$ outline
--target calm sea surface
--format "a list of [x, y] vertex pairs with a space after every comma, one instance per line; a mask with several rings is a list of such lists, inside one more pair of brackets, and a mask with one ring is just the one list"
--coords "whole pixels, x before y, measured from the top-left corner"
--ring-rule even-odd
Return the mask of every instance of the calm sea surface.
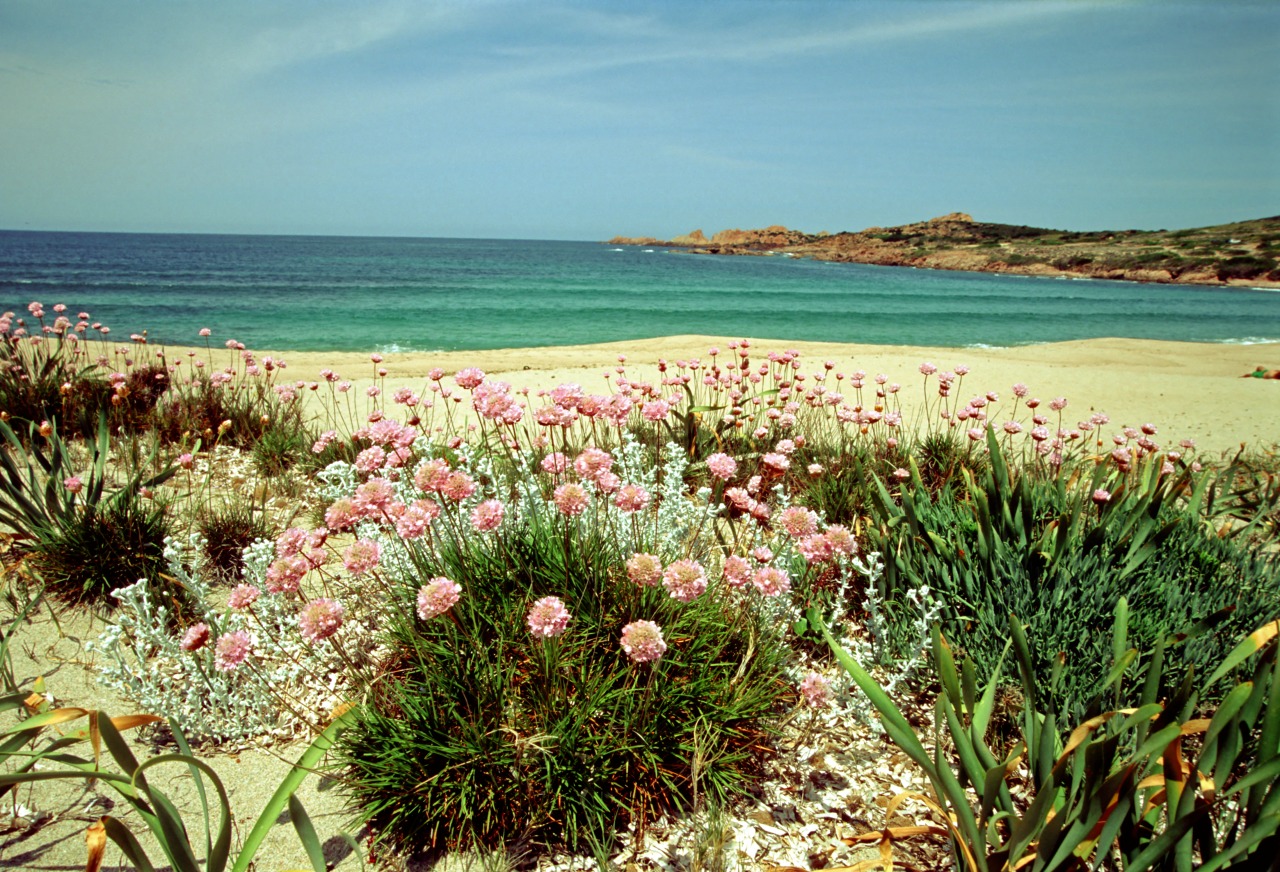
[[574, 344], [692, 333], [801, 340], [954, 346], [1004, 346], [1108, 336], [1211, 342], [1280, 342], [1280, 293], [1243, 289], [1196, 288], [1099, 281], [1041, 279], [826, 263], [780, 257], [718, 257], [581, 242], [450, 239], [65, 233], [0, 231], [0, 310], [22, 310], [32, 299], [88, 312], [122, 338], [145, 329], [153, 342], [195, 345], [199, 328], [209, 326], [218, 340], [234, 337], [252, 348], [287, 350], [458, 350]]

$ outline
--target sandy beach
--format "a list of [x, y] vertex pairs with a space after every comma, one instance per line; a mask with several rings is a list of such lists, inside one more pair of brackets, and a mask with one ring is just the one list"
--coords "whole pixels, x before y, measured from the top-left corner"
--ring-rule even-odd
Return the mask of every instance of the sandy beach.
[[[805, 373], [833, 360], [837, 372], [884, 373], [903, 386], [904, 403], [919, 400], [920, 362], [930, 361], [947, 370], [963, 363], [971, 368], [960, 392], [964, 397], [993, 390], [1006, 399], [1014, 382], [1027, 384], [1031, 396], [1068, 398], [1067, 420], [1074, 421], [1098, 410], [1110, 415], [1112, 430], [1154, 422], [1165, 445], [1192, 438], [1203, 455], [1213, 456], [1241, 448], [1264, 449], [1280, 442], [1280, 381], [1241, 377], [1257, 368], [1280, 369], [1280, 345], [1237, 345], [1106, 338], [1007, 348], [947, 348], [750, 340], [753, 359], [762, 359], [770, 350], [799, 350]], [[430, 369], [437, 366], [450, 373], [467, 366], [478, 366], [491, 376], [534, 391], [568, 381], [580, 383], [588, 391], [604, 392], [622, 354], [630, 377], [656, 379], [658, 360], [707, 360], [712, 346], [727, 354], [729, 337], [684, 335], [613, 343], [487, 351], [387, 354], [375, 365], [367, 354], [316, 352], [258, 352], [285, 358], [291, 379], [313, 380], [327, 367], [353, 383], [359, 395], [374, 382], [376, 366], [387, 370], [384, 388], [389, 392], [402, 385], [420, 389]]]

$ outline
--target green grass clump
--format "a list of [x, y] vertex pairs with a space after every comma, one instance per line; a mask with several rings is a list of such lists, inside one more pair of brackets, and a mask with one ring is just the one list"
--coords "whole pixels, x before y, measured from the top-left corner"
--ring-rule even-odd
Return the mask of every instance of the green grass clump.
[[[926, 487], [917, 475], [895, 498], [884, 488], [868, 531], [870, 547], [886, 555], [885, 590], [890, 599], [926, 584], [943, 605], [942, 630], [982, 670], [994, 670], [1008, 637], [1008, 614], [1019, 614], [1045, 654], [1036, 661], [1037, 674], [1046, 684], [1060, 661], [1059, 710], [1076, 721], [1084, 718], [1099, 675], [1106, 672], [1111, 653], [1107, 639], [1096, 630], [1107, 625], [1122, 596], [1132, 605], [1131, 633], [1137, 645], [1149, 647], [1202, 621], [1221, 622], [1220, 631], [1193, 641], [1167, 656], [1163, 677], [1172, 683], [1188, 664], [1201, 670], [1224, 655], [1226, 641], [1280, 615], [1280, 558], [1239, 539], [1221, 538], [1202, 523], [1199, 508], [1208, 480], [1193, 492], [1191, 472], [1161, 473], [1160, 462], [1145, 463], [1125, 479], [1101, 464], [1090, 477], [1044, 477], [1031, 468], [1010, 468], [992, 436], [990, 470], [935, 491]], [[1106, 502], [1094, 502], [1093, 492], [1110, 489]], [[897, 629], [907, 639], [908, 626]]]
[[[397, 592], [406, 612], [391, 624], [391, 654], [341, 747], [354, 804], [380, 840], [402, 851], [540, 842], [612, 841], [615, 828], [663, 810], [691, 806], [699, 796], [722, 802], [746, 786], [755, 753], [786, 690], [782, 681], [782, 646], [738, 600], [707, 593], [690, 603], [675, 602], [662, 588], [641, 588], [627, 580], [619, 545], [601, 531], [536, 516], [512, 532], [464, 539], [437, 558], [416, 555], [417, 584], [443, 574], [462, 585], [461, 601], [448, 613], [424, 622], [412, 613], [412, 583]], [[620, 647], [621, 628], [635, 620], [657, 621], [670, 648], [656, 663], [632, 663]], [[574, 615], [565, 634], [545, 640], [530, 633], [525, 620], [532, 603], [546, 596], [559, 596]]]

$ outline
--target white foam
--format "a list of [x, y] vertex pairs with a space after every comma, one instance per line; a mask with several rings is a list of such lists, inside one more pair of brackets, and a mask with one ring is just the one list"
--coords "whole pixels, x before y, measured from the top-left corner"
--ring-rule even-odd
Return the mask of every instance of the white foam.
[[1259, 345], [1280, 344], [1280, 339], [1256, 337], [1245, 337], [1241, 338], [1232, 338], [1217, 340], [1213, 340], [1218, 344], [1225, 344], [1249, 346], [1250, 345]]

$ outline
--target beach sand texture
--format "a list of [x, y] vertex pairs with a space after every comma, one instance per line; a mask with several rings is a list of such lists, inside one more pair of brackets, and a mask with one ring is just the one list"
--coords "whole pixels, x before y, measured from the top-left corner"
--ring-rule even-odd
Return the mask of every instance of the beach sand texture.
[[[1015, 381], [1027, 384], [1033, 397], [1068, 397], [1067, 420], [1073, 422], [1099, 410], [1111, 416], [1106, 433], [1148, 422], [1158, 425], [1162, 444], [1171, 446], [1183, 438], [1195, 439], [1202, 456], [1234, 452], [1242, 445], [1263, 450], [1280, 441], [1280, 382], [1240, 377], [1260, 366], [1280, 368], [1280, 345], [1238, 346], [1113, 339], [1101, 339], [1001, 349], [906, 347], [751, 340], [751, 357], [761, 361], [769, 350], [796, 349], [807, 373], [832, 360], [837, 371], [883, 373], [903, 385], [904, 406], [920, 402], [920, 362], [929, 360], [945, 370], [964, 363], [971, 368], [961, 391], [962, 397], [996, 390], [1006, 402]], [[657, 360], [706, 359], [712, 345], [729, 355], [727, 337], [679, 336], [664, 338], [583, 346], [422, 354], [388, 354], [376, 366], [367, 354], [285, 352], [287, 379], [317, 380], [321, 368], [331, 368], [352, 381], [361, 398], [378, 365], [389, 371], [383, 386], [388, 393], [401, 384], [421, 390], [429, 369], [439, 367], [450, 373], [466, 366], [478, 366], [495, 378], [534, 390], [570, 380], [590, 391], [603, 392], [622, 354], [630, 377], [657, 380]], [[55, 622], [47, 618], [19, 628], [14, 646], [16, 675], [26, 683], [43, 674], [59, 705], [101, 707], [113, 714], [133, 713], [135, 705], [108, 695], [95, 681], [81, 643], [101, 630], [81, 612]], [[102, 786], [91, 792], [66, 787], [22, 792], [18, 801], [51, 817], [42, 827], [0, 828], [0, 868], [64, 871], [84, 867], [84, 829], [107, 808], [93, 796], [112, 797]], [[211, 755], [209, 759], [227, 781], [240, 838], [252, 822], [302, 747], [298, 745]], [[349, 852], [342, 840], [333, 838], [347, 821], [340, 790], [311, 777], [300, 794], [334, 860]], [[273, 830], [258, 869], [304, 868], [309, 865], [289, 824], [283, 820]], [[125, 868], [116, 847], [109, 846], [106, 869]], [[135, 749], [141, 758], [155, 752], [135, 739]], [[197, 811], [192, 796], [182, 803], [187, 812]], [[136, 833], [141, 836], [142, 824], [129, 814]], [[176, 769], [170, 786], [180, 789]], [[124, 803], [116, 803], [114, 814], [125, 811]], [[341, 868], [356, 868], [352, 857]]]
[[[930, 360], [944, 370], [966, 363], [971, 371], [959, 392], [962, 398], [995, 390], [1007, 403], [1013, 383], [1026, 383], [1031, 395], [1045, 400], [1065, 396], [1069, 402], [1063, 421], [1073, 423], [1095, 411], [1106, 412], [1112, 420], [1103, 433], [1151, 422], [1159, 427], [1161, 445], [1171, 446], [1183, 439], [1194, 439], [1200, 451], [1211, 456], [1239, 449], [1242, 443], [1259, 450], [1280, 442], [1280, 382], [1240, 378], [1257, 367], [1280, 368], [1280, 345], [1241, 345], [1118, 339], [1085, 340], [1005, 348], [950, 348], [749, 340], [752, 359], [760, 362], [768, 352], [794, 349], [802, 354], [802, 372], [812, 372], [828, 359], [836, 364], [836, 372], [884, 373], [904, 386], [900, 396], [907, 408], [921, 399], [919, 363]], [[724, 360], [731, 338], [687, 335], [603, 344], [485, 351], [387, 354], [379, 365], [389, 372], [383, 387], [389, 392], [403, 384], [420, 390], [430, 369], [437, 366], [451, 374], [464, 367], [477, 366], [494, 378], [534, 391], [564, 382], [577, 382], [590, 392], [606, 392], [620, 355], [625, 355], [628, 376], [657, 381], [657, 360], [709, 360], [708, 349], [718, 347]], [[352, 382], [357, 395], [374, 383], [374, 365], [366, 353], [284, 352], [290, 379], [315, 379], [321, 369], [330, 368]]]

